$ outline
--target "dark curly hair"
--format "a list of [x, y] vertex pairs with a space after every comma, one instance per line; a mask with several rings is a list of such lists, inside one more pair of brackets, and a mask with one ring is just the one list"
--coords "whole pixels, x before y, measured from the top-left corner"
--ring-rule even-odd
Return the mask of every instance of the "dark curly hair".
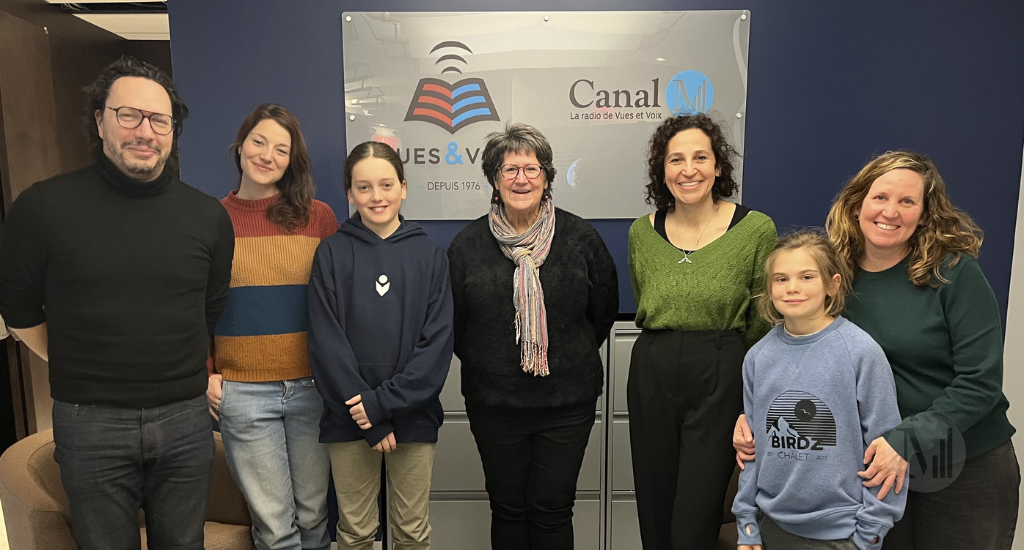
[[669, 118], [658, 127], [649, 141], [648, 159], [648, 171], [649, 181], [646, 186], [646, 202], [659, 210], [664, 210], [673, 205], [676, 200], [665, 183], [665, 173], [664, 166], [668, 143], [677, 133], [694, 128], [699, 129], [709, 137], [716, 166], [719, 172], [711, 188], [712, 197], [715, 202], [722, 198], [730, 198], [739, 186], [732, 178], [733, 166], [730, 158], [738, 155], [735, 149], [727, 142], [719, 125], [705, 113]]
[[176, 168], [179, 158], [178, 139], [183, 130], [183, 121], [188, 117], [189, 111], [185, 104], [178, 95], [171, 77], [157, 67], [131, 56], [122, 56], [119, 60], [108, 65], [99, 75], [93, 83], [83, 89], [89, 104], [89, 112], [85, 119], [89, 139], [96, 155], [102, 155], [103, 143], [98, 130], [94, 113], [105, 109], [110, 89], [115, 81], [123, 77], [139, 77], [151, 80], [162, 86], [168, 94], [172, 105], [173, 131], [172, 149], [167, 163]]
[[289, 232], [305, 226], [309, 223], [312, 204], [316, 191], [312, 176], [312, 169], [299, 121], [288, 109], [276, 104], [263, 104], [254, 109], [245, 119], [239, 129], [235, 139], [229, 147], [229, 152], [241, 177], [242, 174], [241, 157], [241, 148], [252, 131], [262, 120], [273, 120], [282, 126], [290, 134], [289, 164], [283, 176], [275, 185], [280, 191], [280, 198], [267, 208], [266, 215], [268, 220]]

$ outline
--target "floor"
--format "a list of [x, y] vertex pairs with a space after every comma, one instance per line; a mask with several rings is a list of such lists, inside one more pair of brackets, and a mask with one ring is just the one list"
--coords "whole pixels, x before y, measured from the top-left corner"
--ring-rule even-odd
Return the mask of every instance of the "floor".
[[[0, 513], [0, 550], [10, 550], [7, 538], [6, 529], [2, 513]], [[382, 547], [379, 542], [378, 542], [373, 546], [378, 550]], [[336, 549], [336, 543], [332, 543], [332, 549]]]

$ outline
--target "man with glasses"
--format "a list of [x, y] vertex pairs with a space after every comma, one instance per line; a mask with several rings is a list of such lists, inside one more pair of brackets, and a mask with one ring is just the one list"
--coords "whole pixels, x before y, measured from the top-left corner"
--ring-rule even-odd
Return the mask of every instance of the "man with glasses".
[[176, 174], [177, 140], [188, 112], [169, 77], [157, 68], [129, 57], [109, 65], [87, 90], [93, 120], [88, 126], [97, 158], [93, 166], [34, 184], [19, 196], [8, 213], [0, 246], [0, 311], [14, 332], [36, 353], [49, 361], [56, 460], [68, 495], [73, 536], [83, 550], [136, 550], [140, 547], [139, 508], [145, 510], [147, 539], [151, 548], [202, 550], [203, 528], [214, 448], [206, 401], [207, 373], [205, 365], [211, 333], [226, 303], [234, 244], [232, 222], [218, 201], [182, 183]]

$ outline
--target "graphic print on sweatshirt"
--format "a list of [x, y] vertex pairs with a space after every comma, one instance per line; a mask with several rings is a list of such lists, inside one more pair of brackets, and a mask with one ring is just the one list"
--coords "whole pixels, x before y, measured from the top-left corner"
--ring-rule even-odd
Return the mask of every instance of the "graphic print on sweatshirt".
[[390, 288], [390, 282], [385, 274], [381, 274], [376, 283], [376, 290], [379, 295], [383, 296], [387, 293]]
[[[770, 447], [777, 451], [777, 457], [804, 460], [812, 459], [806, 451], [825, 451], [827, 447], [835, 447], [837, 438], [836, 422], [832, 412], [822, 400], [811, 394], [803, 391], [789, 390], [777, 396], [769, 408], [766, 419], [767, 438]], [[827, 459], [826, 455], [815, 459]], [[769, 453], [769, 457], [776, 453]]]

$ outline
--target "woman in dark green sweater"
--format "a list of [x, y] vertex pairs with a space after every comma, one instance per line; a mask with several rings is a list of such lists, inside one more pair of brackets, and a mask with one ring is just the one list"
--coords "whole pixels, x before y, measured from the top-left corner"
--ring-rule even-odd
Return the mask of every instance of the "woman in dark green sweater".
[[[1019, 469], [1010, 437], [1016, 432], [1005, 415], [1009, 405], [1002, 391], [1003, 341], [997, 300], [976, 261], [983, 234], [967, 214], [950, 204], [943, 181], [932, 161], [926, 156], [903, 152], [889, 152], [873, 160], [848, 183], [836, 200], [825, 223], [831, 239], [856, 272], [853, 295], [844, 314], [872, 336], [882, 346], [893, 369], [903, 423], [887, 435], [874, 441], [864, 455], [872, 464], [861, 475], [869, 487], [885, 483], [879, 494], [880, 499], [893, 483], [899, 492], [909, 463], [913, 481], [904, 518], [888, 533], [884, 549], [941, 549], [1010, 548], [1018, 510]], [[744, 444], [745, 420], [740, 420], [734, 438], [742, 459], [754, 450]]]

